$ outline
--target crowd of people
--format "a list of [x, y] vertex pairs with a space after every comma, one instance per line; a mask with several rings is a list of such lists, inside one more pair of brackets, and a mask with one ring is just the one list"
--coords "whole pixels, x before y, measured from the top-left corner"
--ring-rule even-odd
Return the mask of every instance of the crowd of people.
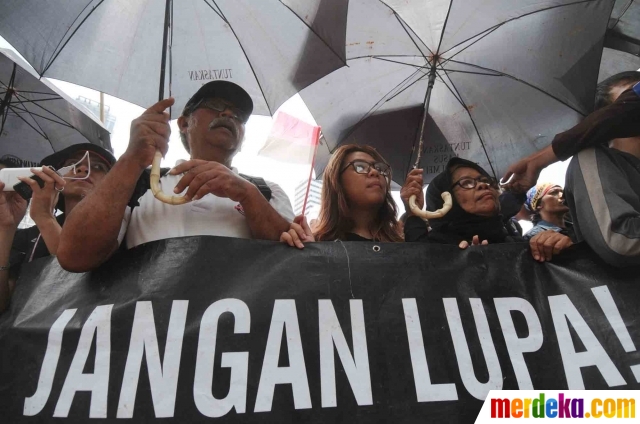
[[[244, 138], [245, 125], [254, 107], [250, 96], [239, 86], [227, 81], [212, 81], [202, 86], [186, 104], [178, 121], [180, 137], [190, 157], [161, 172], [161, 186], [187, 198], [184, 204], [170, 205], [156, 200], [150, 188], [150, 167], [157, 149], [166, 154], [170, 132], [168, 108], [174, 103], [172, 98], [157, 102], [132, 123], [128, 149], [117, 161], [110, 152], [92, 144], [73, 145], [42, 160], [42, 170], [32, 170], [40, 180], [21, 178], [33, 191], [29, 213], [36, 225], [26, 229], [17, 229], [27, 210], [27, 202], [15, 192], [0, 190], [0, 312], [7, 308], [21, 264], [54, 254], [63, 268], [72, 272], [87, 272], [100, 266], [118, 251], [123, 252], [150, 241], [186, 236], [209, 235], [279, 241], [301, 249], [306, 243], [337, 240], [348, 241], [404, 242], [452, 244], [464, 250], [494, 243], [528, 242], [534, 260], [547, 262], [575, 243], [585, 242], [609, 264], [624, 266], [640, 264], [640, 72], [624, 72], [599, 84], [595, 111], [575, 127], [556, 136], [550, 146], [512, 165], [504, 176], [505, 186], [474, 162], [457, 157], [450, 160], [444, 171], [432, 180], [426, 192], [426, 210], [435, 211], [443, 208], [443, 192], [451, 192], [452, 206], [446, 215], [426, 221], [410, 212], [409, 199], [415, 195], [419, 207], [424, 208], [423, 170], [417, 168], [408, 174], [400, 195], [408, 212], [398, 221], [397, 207], [390, 193], [392, 169], [374, 148], [364, 145], [343, 145], [335, 151], [324, 173], [321, 210], [318, 219], [311, 228], [303, 216], [294, 217], [289, 199], [279, 185], [240, 173], [230, 165]], [[550, 183], [536, 185], [541, 170], [554, 162], [571, 157], [564, 188]], [[529, 215], [535, 226], [524, 235], [516, 220]]]

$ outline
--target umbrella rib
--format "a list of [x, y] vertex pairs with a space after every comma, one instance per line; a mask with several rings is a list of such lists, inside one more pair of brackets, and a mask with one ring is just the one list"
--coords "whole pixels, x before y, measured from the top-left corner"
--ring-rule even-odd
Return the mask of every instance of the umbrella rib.
[[[428, 77], [428, 74], [424, 74], [419, 78], [415, 80], [415, 81], [408, 85], [392, 96], [387, 99], [386, 100], [386, 101], [390, 101], [401, 94], [408, 89], [420, 81], [421, 81], [426, 77]], [[412, 76], [416, 74], [414, 72], [414, 74]]]
[[[61, 121], [56, 123], [67, 126], [75, 129], [75, 127], [65, 120], [51, 111], [45, 108], [36, 102], [32, 102], [33, 105], [54, 116], [55, 117]], [[16, 96], [20, 99], [19, 102], [21, 103], [25, 102], [20, 97], [24, 97], [17, 93]], [[25, 111], [27, 111], [27, 113], [32, 114], [32, 112], [28, 111], [25, 107]], [[48, 119], [48, 118], [38, 115], [36, 115], [41, 117], [44, 119]], [[50, 119], [49, 118], [50, 121], [55, 122], [57, 122]], [[77, 129], [75, 130], [79, 132]]]
[[413, 83], [409, 84], [409, 86], [402, 89], [397, 93], [393, 94], [392, 97], [388, 98], [390, 94], [404, 85], [408, 81], [420, 72], [417, 70], [410, 75], [404, 79], [390, 90], [377, 102], [373, 105], [370, 109], [356, 125], [358, 125], [361, 121], [365, 119], [378, 109], [380, 105], [394, 98], [399, 94], [411, 86], [416, 82], [420, 80], [420, 78]]
[[[73, 21], [68, 27], [59, 41], [54, 50], [54, 52], [56, 52], [71, 29], [75, 23], [84, 12], [90, 5], [91, 2], [88, 2], [84, 7], [78, 14]], [[48, 67], [48, 64], [45, 68], [45, 71]]]
[[[287, 5], [280, 0], [280, 3], [298, 18], [319, 40], [329, 48], [329, 50], [335, 54], [338, 58], [341, 58], [340, 54], [334, 50], [332, 46], [331, 46], [305, 21], [299, 16]], [[345, 60], [341, 60], [344, 66], [347, 66], [346, 59], [346, 54], [345, 56]]]
[[[411, 40], [415, 46], [419, 53], [420, 52], [426, 61], [428, 61], [427, 57], [423, 54], [422, 53], [422, 51], [418, 45], [409, 32], [407, 28], [407, 27], [411, 28], [404, 21], [394, 10], [390, 8], [393, 11], [394, 15], [400, 24], [403, 29]], [[433, 55], [433, 53], [425, 43], [425, 48], [428, 50], [431, 55]], [[417, 35], [415, 36], [419, 39], [420, 39]]]
[[20, 93], [33, 94], [43, 95], [48, 96], [56, 96], [56, 99], [61, 99], [62, 97], [54, 93], [50, 93], [34, 91], [23, 90], [19, 90]]
[[445, 30], [446, 28], [454, 0], [450, 0], [450, 2], [448, 10], [442, 29], [440, 40], [437, 48], [437, 52], [439, 52], [443, 42]]
[[215, 7], [208, 2], [210, 1], [204, 0], [204, 3], [212, 9], [225, 23], [229, 24], [228, 20], [224, 17], [221, 11], [215, 2], [214, 1]]
[[493, 76], [500, 77], [505, 75], [499, 75], [492, 73], [488, 73], [474, 72], [468, 71], [454, 70], [448, 69], [447, 72], [450, 73], [461, 73], [474, 75]]
[[397, 57], [419, 58], [424, 59], [424, 56], [420, 55], [365, 55], [361, 56], [357, 56], [352, 58], [347, 59], [350, 61], [361, 59], [366, 59], [373, 58], [380, 59], [378, 58]]
[[[364, 114], [351, 128], [351, 129], [337, 144], [341, 143], [345, 139], [349, 137], [357, 128], [360, 124], [379, 108], [381, 104], [389, 99], [385, 100], [389, 94], [395, 90], [400, 87], [418, 73], [417, 69], [411, 74], [390, 90]], [[400, 93], [395, 93], [394, 97], [398, 95]]]
[[[497, 26], [490, 29], [489, 29], [481, 35], [477, 35], [477, 39], [472, 42], [450, 57], [446, 58], [442, 63], [443, 65], [450, 61], [452, 61], [454, 57], [455, 57], [476, 44], [500, 28], [500, 26]], [[451, 49], [447, 50], [450, 51]]]
[[23, 103], [32, 103], [41, 102], [52, 101], [61, 100], [62, 98], [60, 97], [58, 98], [40, 99], [31, 99], [20, 101]]
[[628, 4], [626, 6], [623, 11], [616, 20], [614, 25], [607, 29], [611, 30], [615, 29], [615, 28], [619, 23], [623, 16], [624, 16], [631, 6], [633, 4], [634, 0], [630, 0]]
[[548, 93], [542, 89], [532, 84], [506, 73], [497, 71], [493, 69], [484, 67], [477, 65], [451, 60], [452, 62], [481, 69], [499, 74], [494, 76], [503, 76], [526, 85], [552, 98], [567, 107], [584, 116], [584, 113], [583, 113], [574, 107], [564, 101], [553, 95]]
[[[239, 46], [243, 53], [255, 78], [264, 100], [270, 115], [273, 115], [273, 111], [272, 111], [263, 89], [261, 82], [258, 78], [253, 66], [248, 56], [233, 27], [223, 15], [223, 19], [226, 21], [229, 26], [229, 28], [232, 32], [237, 41]], [[218, 9], [222, 12], [215, 0], [212, 0]]]
[[[386, 4], [384, 0], [379, 0], [380, 3], [386, 7], [392, 12], [403, 28], [420, 53], [422, 53], [421, 49], [420, 49], [411, 36], [408, 32], [405, 26], [405, 24], [406, 24], [403, 19], [399, 16], [395, 10], [387, 4]], [[433, 53], [425, 43], [426, 50], [427, 49], [433, 56]], [[415, 36], [422, 41], [417, 35]], [[410, 25], [406, 25], [408, 28], [409, 26]], [[424, 57], [424, 55], [421, 56]]]
[[[30, 111], [22, 104], [23, 102], [18, 98], [17, 104], [19, 104], [20, 108], [16, 107], [16, 103], [13, 104], [12, 109], [14, 113], [18, 116], [20, 116], [17, 111], [21, 111], [27, 113], [33, 120], [34, 124], [38, 127], [45, 138], [48, 138], [44, 130], [40, 124], [34, 116], [47, 120], [60, 125], [69, 127], [73, 128], [69, 124], [65, 123], [61, 123], [46, 117], [40, 115]], [[51, 114], [59, 119], [56, 115]]]
[[[592, 2], [599, 1], [597, 0], [582, 0], [571, 3], [563, 4], [561, 5], [551, 6], [534, 11], [526, 13], [522, 15], [515, 17], [509, 19], [484, 30], [468, 38], [453, 46], [440, 55], [444, 55], [453, 49], [477, 37], [482, 35], [482, 39], [483, 38], [500, 27], [515, 20], [523, 18], [528, 16], [534, 14], [558, 8], [572, 6], [579, 4]], [[473, 44], [474, 44], [480, 40], [475, 40]]]
[[[44, 69], [40, 75], [43, 76], [46, 72], [52, 65], [55, 60], [56, 60], [68, 43], [82, 26], [86, 21], [92, 14], [105, 0], [100, 0], [100, 2], [92, 8], [92, 9], [84, 18], [65, 41], [61, 48], [59, 43], [56, 48], [56, 52]], [[73, 21], [75, 22], [81, 14]], [[84, 11], [88, 6], [88, 5], [82, 10]]]
[[[394, 63], [403, 65], [411, 67], [418, 69], [426, 69], [426, 67], [424, 66], [419, 65], [415, 64], [411, 64], [403, 62], [391, 60], [385, 58], [379, 57], [375, 57], [374, 55], [373, 59], [375, 59], [388, 62], [390, 63]], [[427, 62], [429, 65], [430, 66], [430, 62]]]
[[2, 112], [2, 122], [0, 128], [0, 137], [1, 137], [3, 132], [6, 120], [8, 115], [9, 109], [7, 106]]
[[[451, 93], [454, 97], [460, 104], [461, 106], [465, 107], [465, 106], [464, 102], [460, 99], [457, 93], [450, 87], [449, 86], [442, 76], [437, 71], [437, 75], [440, 80]], [[441, 71], [446, 72], [445, 70], [441, 68]]]
[[[485, 144], [480, 133], [473, 117], [470, 112], [470, 111], [461, 96], [453, 81], [449, 79], [452, 87], [457, 94], [458, 99], [461, 103], [468, 115], [470, 119], [479, 138], [482, 147], [494, 177], [497, 179], [498, 178], [490, 158], [487, 151]], [[444, 73], [448, 76], [447, 71], [443, 69]], [[446, 83], [444, 84], [451, 90]]]
[[[61, 120], [59, 121], [55, 120], [51, 118], [44, 116], [34, 112], [32, 112], [27, 109], [23, 107], [22, 108], [16, 107], [15, 105], [11, 107], [15, 114], [17, 110], [18, 111], [26, 113], [27, 113], [33, 118], [34, 116], [54, 123], [67, 127], [75, 129], [74, 127], [66, 122], [56, 115], [52, 113], [52, 115]], [[40, 127], [41, 128], [39, 124], [38, 127]], [[35, 117], [34, 120], [35, 122]]]
[[[15, 107], [13, 106], [9, 106], [9, 109], [13, 110], [15, 115], [23, 121], [41, 136], [46, 139], [48, 140], [47, 136], [38, 125], [38, 128], [40, 128], [40, 131], [37, 129], [23, 117], [22, 118], [21, 114], [17, 113], [14, 111]], [[35, 118], [34, 121], [35, 123]]]

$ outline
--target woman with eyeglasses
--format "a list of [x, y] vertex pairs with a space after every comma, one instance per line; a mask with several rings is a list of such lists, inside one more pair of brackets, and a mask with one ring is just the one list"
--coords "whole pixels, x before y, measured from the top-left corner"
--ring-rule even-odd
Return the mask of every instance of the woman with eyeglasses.
[[396, 217], [397, 207], [390, 193], [391, 169], [382, 156], [372, 147], [352, 144], [339, 147], [334, 153], [324, 172], [321, 208], [317, 223], [312, 233], [303, 217], [296, 217], [289, 231], [282, 234], [281, 241], [301, 249], [306, 241], [331, 241], [335, 240], [354, 241], [401, 242], [402, 237]]
[[[2, 191], [5, 185], [0, 182], [0, 313], [6, 308], [22, 264], [43, 257], [56, 254], [60, 235], [65, 217], [104, 177], [116, 160], [109, 151], [98, 146], [87, 143], [74, 145], [53, 154], [42, 160], [42, 171], [33, 169], [33, 174], [42, 181], [41, 185], [33, 178], [20, 178], [32, 191], [29, 210], [30, 216], [36, 225], [28, 228], [18, 229], [18, 225], [26, 213], [28, 202], [15, 191]], [[48, 167], [59, 169], [66, 168], [65, 173], [61, 175]], [[56, 215], [56, 209], [65, 213]]]
[[[427, 188], [427, 210], [434, 211], [443, 207], [441, 194], [446, 191], [452, 193], [453, 205], [450, 211], [441, 218], [429, 220], [432, 231], [427, 231], [421, 219], [415, 216], [410, 216], [405, 224], [405, 240], [409, 242], [418, 241], [458, 245], [463, 250], [472, 245], [484, 245], [498, 243], [525, 241], [509, 221], [510, 217], [501, 215], [500, 192], [498, 182], [476, 163], [460, 158], [452, 158], [447, 164], [445, 170], [434, 178]], [[571, 240], [557, 233], [552, 234], [544, 232], [531, 240], [532, 253], [535, 259], [543, 262], [571, 245]], [[410, 173], [401, 192], [401, 197], [406, 203], [412, 195], [416, 195], [418, 204], [422, 207], [424, 203], [422, 192], [422, 177], [420, 169]]]

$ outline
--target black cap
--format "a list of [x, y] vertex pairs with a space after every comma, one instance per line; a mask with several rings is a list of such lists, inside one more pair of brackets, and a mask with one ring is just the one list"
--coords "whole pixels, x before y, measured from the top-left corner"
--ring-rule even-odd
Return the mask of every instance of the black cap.
[[82, 143], [78, 144], [74, 144], [64, 149], [54, 153], [44, 158], [41, 162], [41, 166], [52, 166], [57, 169], [60, 168], [65, 161], [74, 154], [79, 151], [89, 151], [95, 153], [101, 157], [111, 166], [115, 165], [116, 159], [111, 152], [95, 144], [89, 143]]
[[236, 84], [225, 80], [214, 80], [203, 85], [188, 101], [183, 109], [182, 116], [186, 116], [193, 112], [192, 108], [203, 99], [217, 97], [232, 102], [234, 106], [247, 113], [247, 117], [252, 113], [253, 107], [253, 102], [249, 94], [243, 88]]
[[[107, 162], [111, 167], [115, 164], [116, 159], [110, 151], [91, 143], [81, 143], [79, 144], [74, 144], [64, 149], [54, 153], [44, 158], [39, 165], [44, 166], [52, 166], [56, 169], [58, 169], [63, 165], [65, 161], [78, 151], [89, 151], [95, 153]], [[56, 208], [65, 213], [64, 195], [60, 195], [56, 207]]]

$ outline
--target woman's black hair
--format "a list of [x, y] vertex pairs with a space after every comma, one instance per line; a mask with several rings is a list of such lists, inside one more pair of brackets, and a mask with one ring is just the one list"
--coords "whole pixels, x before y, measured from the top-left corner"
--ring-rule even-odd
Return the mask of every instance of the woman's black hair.
[[640, 71], [627, 71], [612, 76], [599, 83], [596, 88], [594, 111], [609, 105], [613, 102], [611, 98], [611, 90], [618, 86], [640, 82]]

